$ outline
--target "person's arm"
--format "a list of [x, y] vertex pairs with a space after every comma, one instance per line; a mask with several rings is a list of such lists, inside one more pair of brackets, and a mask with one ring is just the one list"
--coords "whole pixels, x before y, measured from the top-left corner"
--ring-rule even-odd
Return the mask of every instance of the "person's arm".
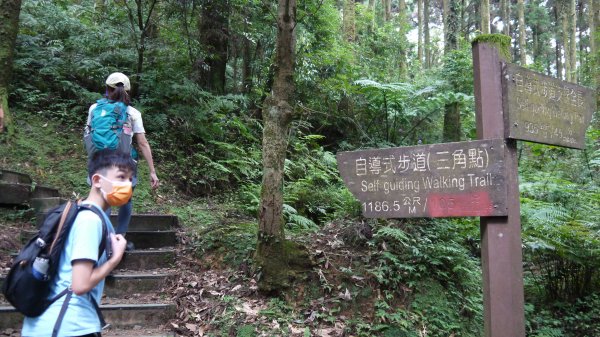
[[145, 136], [145, 133], [135, 133], [134, 136], [139, 148], [142, 155], [148, 164], [150, 172], [150, 178], [151, 188], [156, 189], [159, 185], [159, 180], [156, 174], [154, 165], [150, 146]]
[[112, 256], [107, 262], [94, 269], [94, 262], [89, 260], [77, 260], [73, 262], [72, 271], [72, 283], [71, 288], [76, 295], [82, 295], [89, 292], [92, 289], [114, 269], [120, 262], [124, 254], [127, 241], [125, 239], [121, 234], [111, 234]]

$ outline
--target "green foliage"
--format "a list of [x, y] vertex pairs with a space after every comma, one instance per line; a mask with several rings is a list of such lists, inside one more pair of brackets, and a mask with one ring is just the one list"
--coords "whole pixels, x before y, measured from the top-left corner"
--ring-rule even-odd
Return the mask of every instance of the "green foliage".
[[[370, 271], [386, 291], [386, 301], [391, 301], [395, 298], [410, 298], [411, 314], [419, 313], [409, 319], [410, 325], [395, 317], [396, 324], [403, 324], [412, 329], [424, 326], [435, 336], [443, 336], [449, 332], [459, 333], [463, 335], [478, 336], [480, 332], [482, 305], [479, 291], [481, 279], [478, 263], [465, 247], [463, 241], [467, 238], [457, 234], [457, 224], [450, 221], [442, 220], [429, 222], [416, 221], [395, 226], [389, 224], [378, 227], [375, 234], [374, 243], [381, 248], [376, 256], [377, 266]], [[379, 316], [389, 319], [399, 312], [379, 309]], [[424, 282], [430, 285], [423, 286]]]
[[526, 321], [527, 332], [529, 336], [542, 337], [553, 337], [557, 336], [564, 337], [591, 336], [597, 336], [600, 332], [600, 327], [597, 323], [597, 318], [600, 313], [600, 296], [596, 293], [580, 299], [572, 303], [557, 302], [552, 305], [550, 310], [540, 307], [536, 307], [531, 304], [527, 304], [525, 308], [527, 323]]
[[[396, 83], [384, 84], [369, 80], [359, 80], [354, 82], [357, 94], [363, 94], [366, 113], [363, 120], [357, 121], [363, 128], [363, 135], [367, 136], [368, 145], [375, 146], [386, 146], [415, 144], [419, 140], [426, 143], [433, 143], [442, 136], [437, 132], [431, 135], [427, 130], [428, 126], [439, 126], [440, 119], [444, 106], [453, 103], [469, 106], [473, 103], [473, 97], [465, 93], [450, 91], [444, 81], [438, 81], [421, 86], [408, 83]], [[459, 75], [453, 76], [450, 72], [449, 77], [459, 78], [454, 81], [462, 83]], [[454, 69], [457, 73], [461, 71]]]

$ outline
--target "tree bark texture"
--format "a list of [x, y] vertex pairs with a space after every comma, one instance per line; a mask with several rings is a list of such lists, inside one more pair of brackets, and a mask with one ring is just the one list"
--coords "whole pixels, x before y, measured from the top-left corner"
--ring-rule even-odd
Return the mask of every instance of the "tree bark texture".
[[355, 9], [355, 0], [346, 0], [344, 5], [343, 16], [343, 30], [345, 39], [350, 42], [354, 42], [356, 38], [356, 33], [355, 16], [356, 18]]
[[458, 17], [459, 5], [457, 1], [448, 0], [444, 0], [444, 52], [447, 53], [458, 48], [458, 35], [460, 31], [460, 23]]
[[577, 40], [577, 0], [571, 0], [569, 10], [569, 19], [570, 45], [569, 50], [571, 69], [571, 82], [577, 82], [577, 48], [576, 44]]
[[382, 0], [383, 8], [383, 14], [384, 22], [387, 22], [391, 20], [391, 8], [392, 0]]
[[430, 4], [430, 0], [424, 0], [423, 27], [424, 25], [424, 46], [425, 68], [430, 68], [432, 65], [431, 52], [430, 25], [430, 12], [429, 8]]
[[[489, 0], [481, 0], [480, 6], [481, 20], [481, 30], [482, 34], [490, 34], [490, 15]], [[455, 1], [450, 1], [453, 2]]]
[[424, 31], [423, 33], [424, 23], [423, 9], [424, 3], [423, 5], [423, 0], [417, 0], [417, 4], [418, 26], [418, 34], [417, 53], [417, 57], [419, 66], [421, 66], [423, 62], [423, 39]]
[[526, 35], [525, 18], [525, 14], [524, 16], [525, 11], [524, 0], [517, 0], [518, 24], [519, 40], [519, 48], [520, 62], [521, 66], [526, 66]]
[[[408, 71], [407, 60], [407, 48], [408, 44], [405, 30], [401, 29], [399, 33], [399, 38], [402, 42], [401, 47], [398, 54], [398, 59], [399, 79], [405, 79]], [[398, 15], [400, 22], [401, 27], [407, 26], [410, 24], [410, 20], [407, 14], [407, 9], [405, 0], [399, 0], [398, 7]]]
[[[458, 18], [459, 5], [457, 1], [444, 0], [444, 10], [445, 18], [444, 23], [445, 47], [444, 51], [446, 55], [458, 48], [458, 37], [460, 26]], [[443, 140], [444, 142], [459, 141], [461, 134], [460, 109], [458, 102], [445, 105], [444, 117]]]
[[5, 126], [8, 130], [10, 136], [13, 132], [12, 122], [8, 104], [8, 100], [9, 86], [11, 81], [14, 52], [19, 23], [19, 17], [21, 6], [21, 0], [0, 0], [0, 133], [4, 131]]
[[290, 102], [295, 91], [294, 75], [295, 65], [295, 50], [296, 0], [279, 0], [278, 6], [276, 50], [274, 64], [274, 77], [271, 95], [264, 101], [262, 114], [264, 124], [262, 146], [262, 155], [263, 171], [261, 197], [259, 212], [259, 227], [256, 260], [261, 269], [262, 274], [259, 283], [259, 289], [264, 292], [276, 292], [288, 286], [287, 270], [289, 266], [289, 253], [285, 249], [283, 206], [284, 166], [288, 141], [289, 126], [292, 119], [293, 112]]
[[594, 34], [597, 22], [595, 20], [594, 15], [595, 9], [594, 4], [594, 0], [588, 0], [588, 21], [590, 33], [590, 51], [591, 59], [595, 58], [596, 52], [596, 42], [594, 36]]
[[504, 35], [511, 36], [510, 33], [510, 1], [508, 0], [501, 0], [500, 3], [502, 20], [503, 24], [503, 32], [502, 32]]
[[566, 81], [571, 81], [571, 75], [572, 73], [571, 64], [569, 34], [568, 5], [568, 3], [566, 3], [561, 5], [561, 16], [560, 20], [562, 29], [562, 38], [564, 55], [564, 59], [565, 77]]
[[560, 32], [561, 28], [561, 12], [560, 5], [558, 2], [554, 7], [554, 17], [556, 25], [555, 26], [556, 45], [555, 46], [555, 55], [557, 74], [557, 78], [563, 79], [563, 66], [561, 50], [562, 50], [561, 45], [562, 41], [561, 40], [561, 36]]
[[594, 12], [594, 34], [593, 38], [595, 39], [596, 51], [593, 57], [595, 62], [593, 67], [594, 71], [593, 75], [595, 79], [596, 87], [596, 93], [597, 107], [600, 107], [600, 54], [597, 47], [600, 45], [600, 0], [594, 0], [593, 6]]
[[227, 56], [229, 41], [228, 23], [230, 7], [228, 0], [220, 1], [204, 0], [202, 7], [201, 16], [199, 22], [199, 30], [200, 42], [206, 53], [204, 59], [197, 60], [198, 82], [205, 90], [218, 94], [225, 93], [226, 77]]

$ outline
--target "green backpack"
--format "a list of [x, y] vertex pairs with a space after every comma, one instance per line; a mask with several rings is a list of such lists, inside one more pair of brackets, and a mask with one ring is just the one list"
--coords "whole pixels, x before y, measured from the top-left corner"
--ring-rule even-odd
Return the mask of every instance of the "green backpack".
[[[92, 110], [90, 123], [84, 132], [84, 144], [90, 159], [92, 154], [99, 150], [106, 149], [117, 149], [120, 151], [134, 156], [132, 145], [132, 135], [131, 126], [127, 121], [127, 106], [122, 102], [117, 102], [106, 99], [97, 100], [97, 106]], [[128, 128], [130, 132], [124, 132], [124, 128]]]

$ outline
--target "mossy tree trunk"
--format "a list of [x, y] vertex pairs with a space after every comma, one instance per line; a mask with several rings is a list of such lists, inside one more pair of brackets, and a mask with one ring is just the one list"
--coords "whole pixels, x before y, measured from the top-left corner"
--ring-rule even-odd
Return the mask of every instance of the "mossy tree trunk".
[[21, 6], [21, 0], [0, 0], [0, 133], [4, 131], [5, 126], [8, 131], [9, 137], [13, 134], [14, 130], [8, 104], [8, 100], [9, 86], [11, 82], [12, 68], [16, 38], [18, 31], [19, 21], [19, 17]]
[[199, 30], [200, 42], [206, 53], [203, 59], [196, 67], [199, 77], [199, 84], [205, 89], [214, 93], [219, 94], [225, 93], [226, 77], [227, 60], [229, 40], [229, 18], [230, 10], [229, 1], [222, 1], [206, 0], [202, 2], [202, 13], [199, 22]]
[[[460, 9], [457, 1], [453, 1], [445, 0], [444, 11], [444, 28], [445, 44], [444, 51], [447, 55], [458, 48], [458, 36], [460, 29], [460, 25], [458, 13]], [[460, 111], [460, 107], [458, 103], [449, 103], [451, 104], [446, 104], [444, 114], [444, 125], [442, 138], [444, 142], [452, 142], [460, 140], [461, 132]], [[488, 10], [488, 18], [489, 16], [489, 8]]]
[[293, 110], [290, 104], [295, 91], [294, 75], [295, 65], [295, 50], [296, 0], [279, 0], [277, 23], [278, 28], [274, 66], [275, 71], [271, 95], [264, 100], [262, 113], [264, 126], [263, 132], [262, 149], [263, 174], [260, 206], [259, 211], [259, 227], [257, 249], [255, 256], [255, 261], [262, 272], [258, 284], [260, 292], [267, 293], [278, 293], [287, 288], [302, 250], [295, 243], [286, 241], [284, 233], [283, 202], [284, 166], [288, 141], [289, 126], [293, 116]]

